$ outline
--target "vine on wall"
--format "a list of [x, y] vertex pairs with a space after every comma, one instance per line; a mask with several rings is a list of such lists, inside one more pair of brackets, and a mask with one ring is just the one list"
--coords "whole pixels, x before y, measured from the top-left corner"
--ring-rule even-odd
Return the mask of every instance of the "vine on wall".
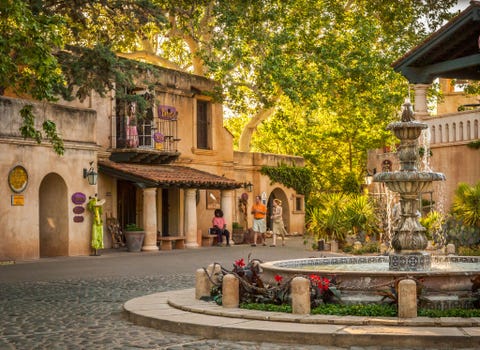
[[260, 171], [262, 175], [267, 175], [270, 179], [272, 184], [276, 182], [293, 189], [299, 194], [305, 195], [306, 198], [310, 194], [312, 187], [312, 174], [310, 169], [302, 167], [290, 166], [284, 164], [280, 164], [276, 167], [270, 166], [263, 166]]

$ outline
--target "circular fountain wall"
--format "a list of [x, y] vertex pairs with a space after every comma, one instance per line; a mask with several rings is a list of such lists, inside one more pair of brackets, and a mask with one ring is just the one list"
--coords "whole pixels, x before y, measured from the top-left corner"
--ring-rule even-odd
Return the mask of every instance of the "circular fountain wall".
[[361, 257], [339, 257], [299, 259], [267, 262], [262, 264], [264, 276], [273, 281], [275, 275], [280, 275], [285, 278], [301, 275], [307, 275], [314, 274], [329, 278], [336, 278], [340, 290], [347, 292], [373, 292], [387, 289], [395, 279], [403, 277], [411, 277], [421, 281], [426, 293], [447, 293], [470, 292], [472, 285], [471, 279], [475, 276], [480, 275], [480, 257], [454, 256], [431, 256], [432, 264], [431, 269], [422, 271], [395, 271], [389, 270], [389, 256], [363, 256]]

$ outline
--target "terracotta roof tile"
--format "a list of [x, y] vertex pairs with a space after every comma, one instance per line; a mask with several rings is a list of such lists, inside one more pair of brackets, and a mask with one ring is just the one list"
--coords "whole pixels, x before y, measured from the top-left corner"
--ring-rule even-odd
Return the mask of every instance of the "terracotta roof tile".
[[242, 184], [234, 180], [195, 169], [187, 167], [175, 165], [152, 165], [128, 163], [119, 163], [108, 160], [99, 160], [98, 164], [100, 172], [119, 178], [121, 178], [135, 182], [144, 183], [148, 186], [168, 187], [172, 186], [177, 187], [193, 188], [228, 189], [240, 188]]

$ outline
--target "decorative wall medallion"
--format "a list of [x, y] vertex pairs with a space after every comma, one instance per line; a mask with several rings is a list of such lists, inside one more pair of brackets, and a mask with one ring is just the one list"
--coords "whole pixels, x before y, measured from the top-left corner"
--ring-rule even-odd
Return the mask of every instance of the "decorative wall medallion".
[[158, 108], [158, 117], [159, 119], [168, 120], [176, 120], [177, 118], [178, 113], [175, 107], [166, 105], [159, 105]]
[[85, 209], [85, 208], [81, 206], [77, 206], [73, 208], [73, 213], [76, 214], [80, 214], [84, 213]]
[[153, 137], [155, 142], [158, 143], [163, 143], [164, 141], [164, 135], [160, 132], [155, 132]]
[[26, 188], [28, 183], [28, 174], [26, 170], [23, 166], [18, 165], [11, 169], [8, 176], [8, 183], [10, 187], [13, 192], [19, 193], [23, 192]]
[[73, 203], [79, 205], [79, 204], [83, 204], [86, 200], [86, 195], [80, 192], [77, 192], [73, 194], [71, 198]]
[[73, 220], [76, 223], [80, 223], [84, 221], [84, 217], [82, 216], [75, 216], [74, 215]]

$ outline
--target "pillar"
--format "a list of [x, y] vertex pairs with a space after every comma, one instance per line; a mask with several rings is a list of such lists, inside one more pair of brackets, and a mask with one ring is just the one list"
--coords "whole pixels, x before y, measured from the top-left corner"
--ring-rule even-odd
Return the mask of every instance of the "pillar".
[[232, 203], [233, 191], [231, 190], [223, 190], [221, 196], [221, 207], [224, 214], [224, 218], [227, 224], [227, 229], [229, 230], [230, 234], [230, 244], [234, 243], [232, 239], [232, 228], [233, 212]]
[[293, 314], [309, 314], [311, 310], [310, 297], [310, 281], [303, 277], [296, 277], [292, 279], [291, 286], [292, 311]]
[[202, 297], [206, 297], [210, 296], [211, 283], [207, 275], [206, 271], [202, 268], [196, 270], [196, 278], [195, 297], [196, 299], [200, 299]]
[[228, 274], [224, 276], [222, 286], [222, 306], [226, 308], [237, 308], [239, 305], [239, 280], [232, 274]]
[[414, 104], [414, 108], [415, 116], [417, 120], [421, 120], [429, 116], [429, 114], [427, 108], [427, 91], [430, 86], [430, 84], [415, 84], [414, 87], [415, 99]]
[[417, 317], [417, 299], [416, 282], [411, 279], [403, 279], [398, 284], [398, 317], [403, 318], [412, 318]]
[[154, 251], [158, 250], [157, 241], [157, 223], [156, 194], [157, 188], [144, 188], [143, 191], [143, 226], [145, 234], [144, 244], [142, 248], [143, 251]]
[[185, 228], [186, 248], [196, 248], [200, 246], [197, 242], [197, 222], [196, 199], [196, 189], [185, 189], [185, 211], [184, 215], [185, 219]]

